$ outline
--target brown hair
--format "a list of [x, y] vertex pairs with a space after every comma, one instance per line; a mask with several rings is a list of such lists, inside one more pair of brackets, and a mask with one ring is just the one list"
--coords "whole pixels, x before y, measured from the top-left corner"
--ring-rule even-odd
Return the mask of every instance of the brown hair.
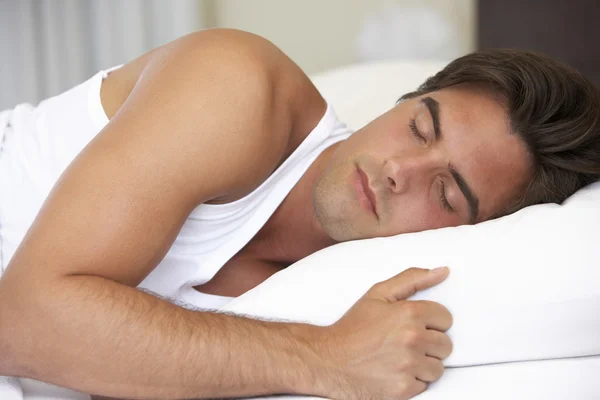
[[562, 62], [540, 53], [508, 49], [493, 49], [479, 51], [456, 59], [435, 75], [429, 78], [415, 91], [404, 95], [400, 101], [452, 86], [466, 84], [489, 90], [500, 99], [507, 111], [511, 129], [523, 139], [531, 156], [533, 167], [533, 177], [521, 198], [501, 214], [507, 214], [529, 205], [552, 202], [561, 203], [578, 189], [600, 178], [600, 91], [578, 71]]

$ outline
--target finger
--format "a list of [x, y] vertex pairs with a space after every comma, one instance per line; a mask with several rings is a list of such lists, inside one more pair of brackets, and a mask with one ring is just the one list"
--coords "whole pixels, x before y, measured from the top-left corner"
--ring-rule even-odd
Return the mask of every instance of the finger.
[[445, 267], [430, 270], [418, 268], [410, 268], [395, 276], [387, 280], [374, 285], [368, 293], [369, 296], [384, 300], [384, 299], [390, 302], [394, 302], [407, 299], [418, 291], [426, 289], [436, 285], [440, 283], [446, 279], [449, 273], [449, 269]]
[[416, 379], [414, 379], [407, 391], [408, 398], [412, 398], [422, 393], [427, 389], [428, 385], [426, 382]]
[[420, 322], [424, 324], [426, 329], [432, 329], [444, 332], [451, 328], [453, 321], [453, 317], [449, 310], [441, 304], [433, 301], [421, 300], [412, 301], [408, 300], [397, 303], [397, 307], [402, 310], [402, 318]]
[[423, 346], [417, 349], [427, 356], [436, 358], [440, 360], [443, 360], [449, 357], [453, 349], [453, 345], [451, 339], [445, 334], [436, 330], [429, 329], [423, 334]]
[[444, 373], [444, 368], [443, 363], [438, 359], [433, 357], [423, 356], [418, 359], [418, 366], [416, 372], [416, 378], [421, 381], [429, 383], [437, 381]]

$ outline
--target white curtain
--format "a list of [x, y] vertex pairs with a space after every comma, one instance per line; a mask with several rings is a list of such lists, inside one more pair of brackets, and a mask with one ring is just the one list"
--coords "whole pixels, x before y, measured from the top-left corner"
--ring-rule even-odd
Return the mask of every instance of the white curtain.
[[161, 44], [193, 31], [203, 28], [203, 1], [197, 0], [0, 0], [0, 110], [12, 107], [21, 102], [36, 103], [43, 99], [61, 92], [85, 80], [99, 70], [126, 62]]

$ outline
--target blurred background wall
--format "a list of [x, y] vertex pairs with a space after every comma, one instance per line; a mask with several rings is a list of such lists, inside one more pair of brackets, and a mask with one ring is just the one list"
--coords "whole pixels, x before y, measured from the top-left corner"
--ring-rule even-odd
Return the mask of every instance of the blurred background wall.
[[0, 110], [24, 101], [35, 103], [81, 82], [100, 69], [126, 62], [152, 48], [192, 31], [216, 27], [231, 27], [253, 32], [270, 39], [303, 68], [309, 74], [357, 62], [366, 62], [383, 59], [424, 59], [448, 61], [481, 47], [511, 47], [540, 50], [565, 60], [580, 69], [600, 85], [600, 52], [597, 45], [600, 38], [600, 0], [280, 0], [0, 0]]
[[477, 18], [479, 28], [477, 32], [478, 46], [484, 48], [504, 47], [534, 50], [546, 53], [563, 60], [583, 73], [600, 88], [600, 9], [600, 0], [594, 0], [479, 0]]
[[212, 26], [234, 27], [253, 32], [268, 38], [281, 48], [309, 74], [366, 59], [402, 57], [419, 57], [447, 59], [472, 51], [475, 47], [475, 0], [305, 0], [301, 1], [285, 0], [212, 0]]
[[472, 50], [475, 46], [475, 0], [171, 0], [0, 0], [0, 110], [24, 101], [35, 103], [81, 82], [100, 69], [126, 62], [156, 46], [192, 31], [215, 27], [232, 27], [256, 33], [270, 39], [300, 65], [309, 74], [359, 61], [397, 57], [449, 59]]

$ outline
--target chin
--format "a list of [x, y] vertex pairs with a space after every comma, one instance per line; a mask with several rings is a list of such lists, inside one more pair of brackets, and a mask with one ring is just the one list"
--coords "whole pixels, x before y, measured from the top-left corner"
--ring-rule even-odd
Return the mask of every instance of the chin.
[[322, 207], [315, 203], [315, 210], [317, 218], [324, 232], [332, 239], [337, 242], [342, 242], [361, 239], [371, 238], [376, 235], [371, 235], [365, 232], [365, 227], [359, 225], [357, 216], [340, 210], [344, 209], [349, 210], [342, 206], [334, 207], [334, 204], [329, 203], [328, 206]]
[[355, 197], [354, 189], [350, 187], [350, 177], [355, 168], [345, 167], [333, 171], [329, 171], [318, 179], [313, 188], [312, 197], [313, 208], [318, 221], [325, 233], [335, 241], [340, 242], [373, 237], [373, 235], [368, 235], [364, 225], [370, 221], [361, 221], [365, 218], [364, 213]]

